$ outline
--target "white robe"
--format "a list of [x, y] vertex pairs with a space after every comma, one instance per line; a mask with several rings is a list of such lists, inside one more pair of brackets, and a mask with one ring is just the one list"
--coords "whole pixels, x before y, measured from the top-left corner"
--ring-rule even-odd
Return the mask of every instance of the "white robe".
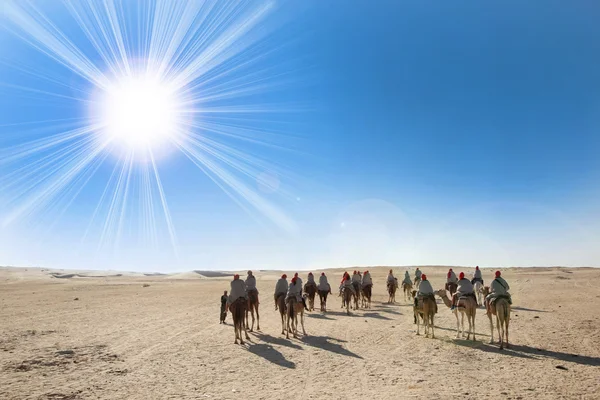
[[251, 276], [248, 276], [245, 282], [246, 286], [246, 290], [247, 292], [251, 290], [256, 290], [258, 294], [258, 291], [256, 287], [256, 279], [253, 275], [249, 275]]
[[395, 282], [395, 278], [394, 278], [393, 274], [388, 274], [387, 281], [387, 283], [393, 283]]
[[468, 279], [464, 278], [458, 281], [457, 293], [461, 294], [467, 294], [472, 293], [474, 292], [474, 288], [472, 284]]
[[353, 283], [355, 282], [359, 283], [361, 282], [361, 278], [359, 274], [353, 274], [352, 279], [351, 279]]
[[236, 280], [232, 280], [230, 284], [230, 292], [228, 300], [229, 304], [231, 304], [240, 297], [247, 298], [246, 293], [246, 286], [244, 280], [240, 279]]
[[475, 270], [474, 274], [474, 278], [482, 279], [482, 275], [481, 270]]
[[420, 295], [426, 295], [433, 294], [434, 292], [433, 288], [429, 280], [423, 280], [419, 286], [418, 293]]
[[421, 278], [422, 272], [423, 271], [417, 270], [415, 272], [415, 277], [420, 278]]
[[357, 293], [355, 291], [351, 280], [346, 280], [342, 286], [344, 289], [345, 290], [351, 290], [353, 294]]
[[315, 275], [308, 275], [307, 281], [307, 285], [309, 283], [313, 283], [313, 284], [315, 283], [314, 276]]
[[502, 277], [499, 277], [494, 279], [490, 285], [491, 294], [492, 294], [496, 295], [493, 297], [503, 294], [505, 295], [508, 294], [508, 291], [510, 288], [508, 284]]
[[288, 283], [286, 279], [282, 278], [281, 278], [277, 281], [275, 289], [275, 295], [279, 294], [280, 293], [287, 294], [288, 288]]
[[331, 289], [326, 276], [320, 276], [319, 280], [318, 289], [318, 290], [323, 291], [330, 291]]
[[458, 281], [458, 279], [454, 271], [453, 271], [449, 273], [451, 274], [449, 278], [447, 278], [447, 283], [454, 282], [452, 283], [457, 283]]
[[371, 276], [369, 272], [368, 272], [364, 274], [362, 281], [362, 286], [365, 287], [369, 285], [372, 285], [372, 280]]
[[291, 283], [288, 288], [288, 291], [286, 297], [286, 302], [291, 296], [295, 296], [297, 301], [300, 302], [302, 301], [301, 295], [302, 287], [299, 279], [298, 278], [295, 284]]

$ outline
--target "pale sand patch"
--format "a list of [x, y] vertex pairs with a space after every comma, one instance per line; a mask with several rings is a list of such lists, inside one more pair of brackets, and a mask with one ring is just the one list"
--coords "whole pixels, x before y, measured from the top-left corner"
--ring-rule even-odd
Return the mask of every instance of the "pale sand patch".
[[[462, 398], [596, 398], [600, 392], [600, 270], [552, 268], [536, 269], [503, 269], [503, 275], [511, 285], [514, 300], [510, 336], [513, 348], [500, 353], [496, 345], [489, 345], [489, 323], [482, 309], [477, 310], [477, 343], [454, 339], [455, 318], [441, 302], [436, 319], [436, 339], [417, 338], [410, 305], [404, 302], [402, 292], [397, 292], [398, 305], [386, 305], [385, 280], [388, 267], [369, 268], [375, 282], [373, 310], [361, 310], [348, 317], [342, 311], [337, 293], [330, 297], [328, 314], [313, 312], [306, 315], [307, 338], [287, 340], [280, 335], [280, 320], [272, 301], [273, 288], [282, 271], [255, 272], [261, 299], [261, 333], [255, 333], [247, 346], [235, 345], [230, 313], [225, 326], [218, 323], [219, 296], [228, 288], [233, 271], [224, 275], [198, 272], [150, 276], [133, 273], [0, 268], [0, 399], [325, 399], [344, 399], [359, 395], [370, 399], [435, 398], [455, 394]], [[443, 287], [445, 267], [422, 267], [436, 289]], [[334, 292], [343, 270], [327, 270]], [[51, 278], [51, 273], [83, 275], [67, 279]], [[393, 268], [397, 277], [402, 279], [405, 268]], [[493, 270], [484, 270], [484, 280], [489, 283]], [[454, 268], [470, 275], [472, 269]], [[307, 271], [299, 274], [306, 281]], [[290, 279], [294, 272], [285, 271]], [[321, 271], [312, 271], [317, 278]]]

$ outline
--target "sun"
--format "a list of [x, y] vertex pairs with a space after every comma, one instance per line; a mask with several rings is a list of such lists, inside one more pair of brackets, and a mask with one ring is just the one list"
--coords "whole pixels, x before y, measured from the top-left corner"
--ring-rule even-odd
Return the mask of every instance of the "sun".
[[124, 149], [139, 153], [145, 153], [155, 150], [159, 150], [178, 136], [182, 132], [185, 120], [184, 103], [183, 97], [175, 87], [167, 82], [149, 74], [132, 74], [115, 79], [104, 89], [99, 91], [92, 102], [92, 118], [98, 126], [98, 131], [107, 137], [110, 142]]

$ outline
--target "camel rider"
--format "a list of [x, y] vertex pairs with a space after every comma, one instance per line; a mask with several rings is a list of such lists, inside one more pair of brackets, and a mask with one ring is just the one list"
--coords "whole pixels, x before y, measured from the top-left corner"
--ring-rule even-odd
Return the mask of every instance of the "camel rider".
[[316, 290], [317, 286], [313, 276], [312, 272], [309, 272], [307, 280], [307, 282], [305, 285], [304, 289], [305, 293], [307, 291], [307, 287], [314, 286]]
[[368, 286], [372, 286], [373, 285], [371, 276], [369, 271], [368, 270], [364, 272], [362, 282], [362, 287], [364, 288]]
[[298, 302], [302, 302], [302, 298], [301, 293], [302, 290], [298, 277], [294, 276], [291, 281], [290, 285], [289, 285], [286, 297], [286, 303], [288, 302], [290, 298], [295, 297], [296, 301]]
[[450, 268], [447, 275], [447, 283], [458, 283], [458, 280], [456, 275], [452, 269], [453, 268]]
[[227, 306], [228, 298], [227, 291], [224, 291], [224, 293], [221, 297], [220, 317], [220, 324], [226, 323], [225, 322], [226, 317], [227, 313]]
[[331, 288], [329, 284], [326, 276], [325, 273], [322, 273], [319, 279], [318, 290], [321, 291], [325, 291], [331, 293]]
[[304, 307], [307, 310], [305, 311], [309, 311], [306, 305], [304, 297], [302, 296], [303, 292], [303, 283], [302, 279], [298, 276], [298, 273], [296, 273], [295, 272], [294, 277], [297, 281], [297, 283], [299, 287], [300, 293], [300, 298]]
[[465, 273], [460, 271], [458, 284], [457, 288], [457, 292], [453, 294], [451, 310], [454, 310], [456, 307], [456, 303], [459, 298], [465, 296], [472, 296], [477, 304], [477, 301], [475, 296], [473, 284], [469, 280], [465, 278]]
[[361, 283], [362, 279], [359, 272], [358, 271], [354, 271], [354, 273], [352, 277], [352, 284], [354, 288], [355, 292], [361, 289]]
[[258, 300], [258, 293], [259, 293], [256, 287], [256, 279], [253, 275], [252, 271], [249, 270], [247, 273], [247, 278], [245, 282], [246, 286], [246, 291], [248, 295], [253, 292], [255, 293], [258, 304], [261, 304]]
[[421, 276], [421, 283], [418, 289], [417, 294], [415, 297], [414, 303], [415, 307], [418, 307], [418, 301], [424, 298], [429, 297], [433, 299], [435, 304], [436, 304], [435, 309], [436, 314], [438, 310], [437, 307], [437, 303], [435, 300], [434, 291], [431, 283], [427, 280], [427, 276], [423, 273]]
[[395, 276], [394, 278], [392, 269], [390, 269], [387, 278], [387, 286], [389, 287], [391, 285], [395, 285]]
[[285, 296], [288, 292], [288, 288], [287, 275], [283, 274], [276, 284], [274, 296], [275, 304], [275, 311], [276, 309], [277, 311], [278, 307], [277, 301], [279, 297], [283, 295]]
[[339, 289], [340, 293], [340, 297], [341, 296], [343, 287], [344, 287], [345, 282], [347, 277], [349, 277], [349, 273], [348, 272], [344, 272], [342, 279], [340, 283]]
[[419, 280], [423, 279], [422, 278], [422, 273], [418, 267], [417, 266], [415, 273], [415, 278], [417, 278]]
[[506, 281], [501, 277], [501, 272], [496, 270], [495, 274], [495, 278], [492, 282], [490, 286], [490, 293], [485, 300], [486, 308], [489, 313], [489, 306], [500, 296], [505, 296], [510, 304], [512, 304], [512, 300], [509, 291], [510, 287]]
[[356, 292], [354, 288], [354, 286], [349, 274], [346, 277], [344, 282], [342, 286], [343, 290], [349, 290], [354, 294], [356, 294]]
[[483, 283], [482, 275], [481, 271], [477, 265], [476, 267], [473, 279], [472, 278], [471, 283], [474, 285], [478, 280], [483, 285], [484, 281]]
[[403, 282], [404, 284], [408, 285], [412, 285], [412, 282], [408, 271], [405, 271], [405, 276]]
[[245, 282], [239, 278], [239, 274], [235, 274], [233, 279], [230, 284], [230, 292], [228, 300], [229, 305], [233, 304], [237, 299], [242, 298], [247, 299], [246, 288]]

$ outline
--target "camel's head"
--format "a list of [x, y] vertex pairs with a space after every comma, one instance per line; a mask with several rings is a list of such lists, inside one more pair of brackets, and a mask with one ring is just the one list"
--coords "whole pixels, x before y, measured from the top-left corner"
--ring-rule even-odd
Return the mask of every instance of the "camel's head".
[[447, 297], [446, 291], [443, 289], [442, 289], [435, 291], [434, 294], [442, 298], [445, 297]]
[[411, 294], [412, 294], [413, 297], [415, 297], [417, 293], [417, 291], [416, 290], [412, 290]]
[[485, 296], [486, 296], [490, 293], [490, 289], [489, 286], [485, 286], [481, 289], [481, 293]]

